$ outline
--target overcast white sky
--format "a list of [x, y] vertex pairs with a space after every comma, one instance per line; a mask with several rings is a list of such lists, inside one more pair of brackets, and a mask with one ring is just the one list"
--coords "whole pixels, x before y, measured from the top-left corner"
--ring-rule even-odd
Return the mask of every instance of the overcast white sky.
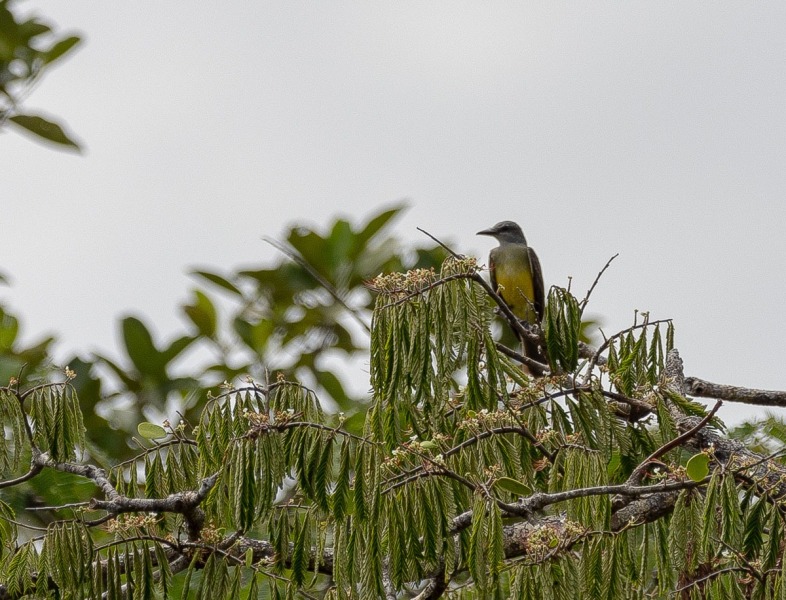
[[[473, 233], [504, 218], [518, 221], [541, 257], [547, 284], [566, 284], [570, 275], [581, 296], [610, 255], [620, 253], [589, 305], [610, 333], [631, 323], [634, 309], [649, 310], [654, 318], [674, 317], [687, 374], [738, 385], [786, 389], [783, 353], [786, 250], [786, 4], [779, 2], [734, 3], [644, 2], [567, 4], [551, 2], [233, 2], [140, 1], [129, 3], [29, 0], [19, 5], [85, 37], [85, 44], [35, 89], [27, 106], [60, 116], [88, 149], [82, 156], [55, 151], [7, 129], [0, 137], [0, 268], [12, 277], [13, 287], [0, 289], [0, 298], [22, 315], [27, 339], [52, 330], [62, 337], [61, 352], [99, 350], [115, 354], [118, 316], [144, 314], [162, 336], [178, 331], [177, 305], [188, 295], [188, 269], [199, 265], [222, 271], [271, 259], [274, 252], [260, 237], [280, 235], [292, 221], [322, 226], [339, 214], [360, 219], [390, 202], [409, 197], [412, 207], [395, 229], [404, 239], [427, 242], [414, 228], [421, 226], [466, 252], [485, 257], [493, 242]], [[738, 405], [722, 413], [729, 422], [744, 414]]]

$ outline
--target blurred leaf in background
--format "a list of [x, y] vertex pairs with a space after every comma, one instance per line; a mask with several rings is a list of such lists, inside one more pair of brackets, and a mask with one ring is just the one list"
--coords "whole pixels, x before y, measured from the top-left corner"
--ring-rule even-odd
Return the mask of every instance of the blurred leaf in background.
[[[353, 412], [364, 398], [347, 390], [347, 383], [331, 371], [328, 359], [349, 360], [358, 358], [368, 349], [368, 335], [373, 298], [364, 283], [381, 272], [437, 267], [445, 257], [445, 251], [434, 245], [408, 249], [385, 230], [404, 209], [404, 204], [398, 204], [373, 215], [359, 226], [338, 218], [325, 233], [297, 225], [290, 227], [283, 242], [267, 240], [281, 252], [273, 265], [223, 274], [205, 270], [194, 271], [196, 276], [211, 287], [216, 297], [204, 290], [194, 290], [193, 302], [182, 308], [196, 330], [209, 344], [217, 360], [207, 369], [222, 379], [231, 379], [245, 372], [259, 379], [273, 371], [284, 370], [312, 386], [318, 386], [343, 412]], [[217, 307], [228, 303], [230, 308], [222, 319]]]
[[80, 151], [80, 146], [66, 130], [64, 126], [45, 116], [26, 112], [22, 104], [34, 87], [55, 63], [70, 53], [81, 42], [77, 35], [57, 35], [49, 25], [35, 17], [23, 18], [11, 10], [17, 8], [17, 4], [11, 0], [0, 0], [0, 127], [10, 123], [23, 133], [30, 134], [37, 140], [64, 148]]
[[[364, 410], [366, 400], [368, 333], [373, 297], [364, 283], [380, 273], [438, 266], [446, 256], [443, 249], [433, 246], [412, 247], [403, 244], [386, 230], [405, 208], [401, 203], [383, 210], [357, 225], [338, 218], [324, 233], [295, 224], [286, 231], [282, 242], [269, 240], [278, 250], [270, 264], [223, 273], [202, 269], [195, 271], [198, 282], [206, 285], [192, 290], [189, 299], [180, 307], [188, 328], [167, 340], [159, 340], [152, 327], [140, 315], [120, 318], [120, 357], [104, 353], [72, 355], [60, 363], [77, 373], [72, 382], [84, 414], [88, 452], [104, 466], [129, 458], [137, 449], [131, 440], [142, 420], [196, 423], [203, 399], [200, 390], [249, 375], [260, 381], [281, 371], [320, 391], [320, 395], [349, 417]], [[26, 385], [51, 375], [55, 337], [49, 336], [28, 346], [19, 344], [19, 320], [0, 305], [0, 381], [6, 382], [22, 373]]]
[[50, 353], [55, 339], [51, 336], [47, 336], [29, 345], [20, 343], [20, 327], [19, 320], [0, 303], [0, 381], [4, 386], [14, 377], [22, 376], [28, 383], [36, 380], [38, 376], [47, 374], [41, 371], [49, 364]]

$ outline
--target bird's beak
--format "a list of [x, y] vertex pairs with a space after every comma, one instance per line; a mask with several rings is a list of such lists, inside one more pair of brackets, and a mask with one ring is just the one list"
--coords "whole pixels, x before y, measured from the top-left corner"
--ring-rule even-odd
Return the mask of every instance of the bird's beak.
[[475, 234], [477, 235], [487, 235], [491, 236], [495, 234], [496, 233], [493, 228], [488, 228], [490, 229], [485, 229], [480, 231]]

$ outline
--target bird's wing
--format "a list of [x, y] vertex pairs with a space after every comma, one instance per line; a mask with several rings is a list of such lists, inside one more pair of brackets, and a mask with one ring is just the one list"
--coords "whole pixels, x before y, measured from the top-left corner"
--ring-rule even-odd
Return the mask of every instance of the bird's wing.
[[496, 275], [495, 255], [497, 248], [491, 250], [489, 257], [489, 266], [490, 281], [491, 287], [493, 291], [498, 293]]
[[536, 253], [531, 247], [528, 247], [528, 256], [532, 273], [533, 291], [534, 292], [533, 303], [539, 322], [543, 320], [545, 305], [545, 293], [542, 269]]

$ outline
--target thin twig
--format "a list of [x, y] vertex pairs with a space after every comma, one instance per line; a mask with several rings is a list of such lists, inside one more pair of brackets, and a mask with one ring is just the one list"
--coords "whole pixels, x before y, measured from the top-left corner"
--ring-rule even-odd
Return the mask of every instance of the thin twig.
[[460, 259], [466, 258], [465, 256], [455, 252], [445, 244], [437, 238], [425, 230], [419, 227], [416, 229], [430, 238], [438, 244], [455, 258]]
[[610, 258], [605, 265], [598, 274], [595, 279], [591, 286], [587, 292], [584, 299], [580, 302], [580, 314], [582, 315], [591, 295], [602, 276], [609, 267], [613, 260], [619, 256], [619, 252]]
[[56, 511], [68, 509], [77, 508], [88, 507], [91, 501], [84, 501], [82, 502], [77, 502], [54, 506], [37, 506], [25, 507], [25, 510], [30, 511]]

